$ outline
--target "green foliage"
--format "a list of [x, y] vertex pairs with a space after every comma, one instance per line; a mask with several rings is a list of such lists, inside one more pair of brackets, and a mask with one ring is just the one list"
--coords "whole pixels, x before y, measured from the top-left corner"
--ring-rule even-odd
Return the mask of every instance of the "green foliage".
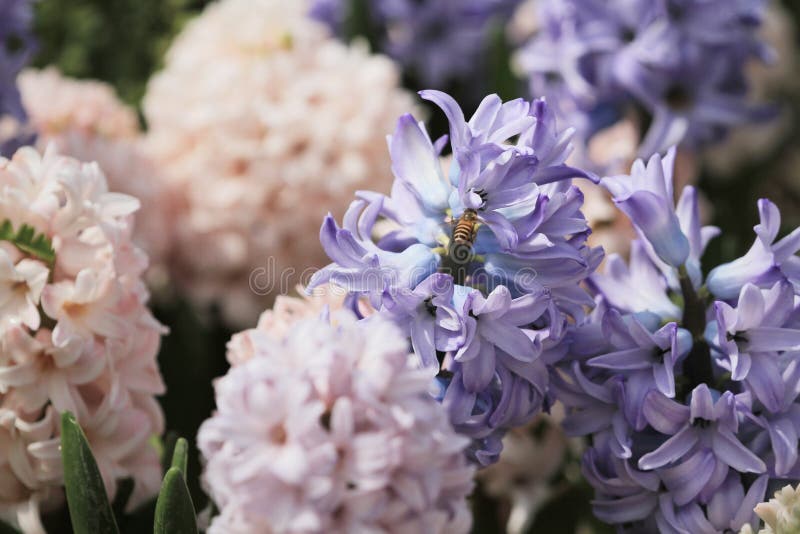
[[350, 41], [358, 37], [366, 38], [372, 49], [376, 50], [379, 29], [375, 27], [370, 10], [369, 0], [350, 0], [348, 6], [342, 30], [346, 41]]
[[[131, 479], [121, 481], [113, 509], [108, 500], [102, 478], [85, 435], [71, 413], [64, 412], [61, 419], [61, 445], [65, 484], [70, 520], [74, 534], [119, 534], [118, 524], [113, 510], [122, 515], [122, 510], [133, 488]], [[155, 507], [155, 514], [152, 522], [154, 534], [194, 534], [198, 533], [195, 511], [186, 481], [186, 471], [188, 463], [188, 441], [179, 437], [175, 444], [170, 467], [167, 471]], [[135, 528], [134, 532], [142, 532], [141, 520], [122, 518], [120, 524]], [[0, 523], [0, 534], [19, 534], [11, 527]]]
[[55, 252], [52, 246], [51, 240], [44, 234], [37, 234], [36, 229], [24, 223], [15, 233], [11, 221], [5, 219], [0, 226], [0, 241], [7, 241], [11, 243], [23, 253], [43, 261], [51, 266], [55, 261]]
[[487, 68], [489, 76], [487, 92], [496, 93], [504, 100], [511, 100], [520, 96], [523, 83], [512, 72], [511, 65], [512, 47], [508, 40], [505, 25], [497, 22], [490, 26], [487, 38], [488, 44], [488, 55]]
[[114, 85], [123, 100], [132, 105], [137, 105], [144, 93], [146, 83], [152, 73], [160, 67], [162, 58], [172, 38], [189, 18], [200, 10], [209, 0], [47, 0], [36, 3], [35, 31], [39, 42], [39, 52], [34, 64], [40, 67], [54, 65], [67, 75], [80, 78], [94, 78], [106, 81]]
[[171, 467], [165, 476], [156, 506], [153, 534], [194, 534], [198, 532], [196, 522], [195, 512], [183, 472], [177, 467]]
[[82, 430], [71, 413], [65, 411], [61, 417], [61, 447], [66, 495], [74, 534], [115, 534], [119, 532], [106, 492], [103, 481], [89, 445]]
[[186, 482], [186, 471], [188, 463], [188, 442], [183, 438], [179, 438], [175, 444], [172, 458], [171, 467], [167, 470], [156, 505], [154, 525], [154, 534], [194, 534], [198, 532], [196, 522], [196, 514]]

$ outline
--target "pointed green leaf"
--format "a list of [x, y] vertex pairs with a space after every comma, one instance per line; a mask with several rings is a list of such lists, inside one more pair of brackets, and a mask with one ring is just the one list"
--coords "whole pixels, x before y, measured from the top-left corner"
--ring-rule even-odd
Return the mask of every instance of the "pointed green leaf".
[[171, 467], [180, 469], [184, 479], [186, 480], [188, 461], [188, 441], [184, 438], [178, 438], [174, 447]]
[[196, 515], [189, 491], [185, 481], [183, 472], [177, 467], [171, 467], [165, 475], [156, 505], [153, 534], [197, 534]]
[[115, 534], [119, 532], [112, 510], [107, 497], [104, 484], [91, 450], [84, 434], [71, 412], [63, 412], [61, 418], [61, 447], [66, 495], [74, 534]]

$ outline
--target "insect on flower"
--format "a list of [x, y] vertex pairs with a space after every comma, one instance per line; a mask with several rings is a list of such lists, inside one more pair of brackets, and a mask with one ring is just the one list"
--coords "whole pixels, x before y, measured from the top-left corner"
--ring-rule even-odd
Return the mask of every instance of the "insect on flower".
[[453, 229], [453, 241], [454, 245], [465, 245], [471, 247], [474, 242], [478, 223], [478, 212], [472, 209], [467, 209], [456, 222]]
[[465, 267], [474, 260], [474, 252], [473, 250], [478, 228], [480, 224], [477, 211], [473, 209], [466, 209], [461, 216], [453, 221], [452, 239], [450, 243], [448, 254], [448, 264], [452, 264], [449, 270], [458, 280], [464, 280], [468, 276]]

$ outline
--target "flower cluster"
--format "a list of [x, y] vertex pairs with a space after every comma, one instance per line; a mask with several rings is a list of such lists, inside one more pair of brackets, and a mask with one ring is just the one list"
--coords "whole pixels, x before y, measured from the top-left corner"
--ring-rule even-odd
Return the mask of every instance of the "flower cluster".
[[519, 65], [529, 76], [533, 93], [557, 96], [565, 112], [587, 140], [598, 130], [626, 116], [637, 115], [641, 123], [649, 125], [639, 148], [639, 155], [646, 157], [682, 142], [691, 148], [718, 140], [730, 126], [768, 116], [772, 112], [748, 105], [745, 66], [754, 58], [769, 60], [772, 54], [756, 35], [764, 10], [764, 0], [615, 0], [604, 2], [589, 0], [544, 0], [540, 6], [541, 30], [519, 53]]
[[22, 72], [17, 82], [31, 126], [38, 134], [38, 145], [43, 149], [53, 142], [61, 153], [83, 161], [96, 161], [104, 172], [110, 189], [133, 196], [141, 202], [141, 208], [136, 219], [134, 242], [147, 253], [151, 266], [160, 266], [171, 244], [171, 232], [173, 225], [170, 216], [172, 207], [163, 180], [159, 179], [157, 167], [142, 151], [139, 126], [135, 112], [119, 101], [111, 87], [103, 82], [76, 80], [64, 77], [54, 67], [39, 71], [31, 69]]
[[165, 69], [151, 80], [143, 105], [149, 128], [147, 145], [176, 197], [177, 208], [174, 278], [199, 302], [217, 301], [230, 324], [251, 325], [272, 297], [295, 286], [303, 269], [321, 266], [326, 260], [313, 236], [326, 209], [342, 214], [355, 190], [364, 187], [389, 189], [390, 177], [382, 135], [390, 131], [395, 117], [410, 106], [410, 97], [398, 88], [399, 72], [386, 57], [370, 56], [362, 47], [348, 47], [329, 37], [324, 27], [306, 16], [305, 2], [274, 0], [225, 0], [211, 4], [176, 40], [167, 54]]
[[349, 312], [341, 311], [334, 315], [335, 326], [326, 317], [300, 320], [279, 337], [263, 331], [252, 337], [254, 354], [249, 357], [230, 354], [239, 350], [239, 343], [229, 345], [229, 359], [241, 362], [215, 383], [217, 411], [199, 430], [198, 444], [206, 460], [205, 483], [221, 512], [210, 525], [209, 533], [292, 532], [395, 532], [468, 533], [472, 521], [465, 497], [471, 492], [474, 472], [462, 453], [469, 441], [453, 432], [444, 409], [429, 396], [431, 372], [416, 368], [409, 355], [406, 341], [397, 327], [381, 318], [360, 322]]
[[0, 509], [5, 513], [19, 512], [23, 523], [35, 522], [37, 505], [50, 505], [59, 500], [62, 475], [58, 433], [58, 413], [70, 410], [82, 425], [99, 465], [109, 494], [113, 497], [118, 479], [133, 477], [136, 486], [129, 507], [134, 507], [157, 492], [161, 476], [158, 452], [148, 443], [152, 435], [163, 432], [163, 417], [154, 396], [165, 392], [155, 360], [163, 329], [146, 308], [147, 292], [140, 279], [148, 258], [130, 242], [132, 215], [140, 203], [130, 196], [108, 192], [104, 176], [96, 164], [84, 164], [49, 150], [42, 156], [30, 147], [20, 149], [11, 160], [0, 159]]
[[[442, 87], [456, 79], [468, 80], [471, 85], [477, 82], [474, 76], [486, 63], [492, 28], [496, 26], [502, 30], [521, 0], [371, 0], [364, 3], [373, 33], [378, 33], [378, 48], [400, 63], [405, 71], [413, 75], [424, 85], [431, 87]], [[346, 22], [354, 3], [349, 0], [314, 0], [311, 11], [312, 17], [325, 23], [338, 35], [345, 33]]]
[[714, 268], [704, 278], [700, 260], [707, 242], [719, 232], [717, 228], [700, 226], [696, 190], [686, 186], [675, 204], [672, 183], [674, 148], [664, 159], [655, 154], [646, 165], [637, 160], [630, 175], [602, 179], [618, 207], [630, 218], [640, 238], [633, 241], [629, 263], [614, 254], [608, 258], [604, 274], [594, 274], [589, 280], [598, 304], [587, 321], [570, 328], [570, 353], [553, 373], [552, 394], [569, 408], [565, 426], [571, 435], [590, 435], [592, 446], [583, 457], [583, 472], [596, 491], [595, 514], [606, 522], [629, 526], [635, 533], [657, 528], [664, 533], [731, 532], [756, 523], [753, 507], [763, 499], [768, 486], [778, 480], [799, 478], [798, 439], [800, 432], [800, 313], [796, 303], [800, 294], [800, 258], [794, 255], [800, 247], [800, 228], [779, 241], [780, 213], [770, 201], [759, 200], [760, 224], [755, 227], [757, 238], [747, 255]]
[[25, 127], [26, 116], [16, 84], [17, 75], [30, 59], [35, 44], [31, 30], [33, 15], [33, 0], [4, 0], [0, 5], [0, 157], [9, 157], [19, 147], [32, 141], [33, 137]]
[[541, 409], [547, 387], [546, 362], [560, 359], [566, 319], [581, 320], [585, 306], [593, 302], [578, 285], [597, 267], [603, 252], [585, 245], [589, 230], [581, 211], [582, 195], [569, 179], [588, 175], [563, 163], [570, 151], [571, 130], [558, 131], [551, 111], [543, 100], [528, 102], [521, 99], [503, 103], [495, 94], [486, 98], [468, 123], [454, 99], [438, 91], [422, 91], [421, 96], [441, 106], [450, 121], [452, 159], [446, 177], [439, 158], [448, 141], [446, 136], [432, 143], [423, 125], [410, 115], [401, 116], [389, 143], [395, 180], [390, 196], [361, 191], [346, 213], [341, 228], [329, 214], [320, 231], [322, 246], [334, 262], [314, 275], [309, 287], [328, 282], [369, 298], [373, 307], [399, 324], [410, 339], [420, 366], [438, 371], [439, 397], [448, 409], [455, 430], [472, 438], [470, 457], [484, 465], [495, 461], [502, 447], [501, 438], [507, 429], [527, 422]]
[[[796, 488], [787, 485], [774, 493], [774, 497], [767, 502], [760, 503], [756, 506], [755, 511], [765, 524], [764, 528], [758, 531], [758, 534], [791, 534], [800, 531], [800, 485]], [[752, 534], [752, 530], [749, 526], [742, 530], [740, 534]]]

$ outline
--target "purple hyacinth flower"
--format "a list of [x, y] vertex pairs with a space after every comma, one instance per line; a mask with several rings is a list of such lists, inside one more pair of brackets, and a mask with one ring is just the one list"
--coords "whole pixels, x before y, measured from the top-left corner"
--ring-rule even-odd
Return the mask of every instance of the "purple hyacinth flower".
[[363, 200], [355, 200], [348, 209], [344, 221], [344, 227], [340, 228], [331, 215], [327, 215], [320, 232], [320, 239], [325, 252], [336, 262], [315, 273], [310, 282], [308, 291], [321, 284], [332, 283], [353, 292], [369, 295], [374, 305], [379, 306], [385, 292], [393, 288], [410, 289], [436, 271], [440, 258], [427, 247], [421, 244], [412, 245], [402, 252], [389, 252], [378, 248], [370, 239], [372, 228], [382, 207], [380, 200], [370, 204]]
[[[751, 369], [751, 355], [762, 356], [771, 353], [794, 350], [800, 350], [800, 329], [784, 328], [783, 325], [788, 319], [794, 307], [794, 293], [790, 284], [778, 281], [770, 290], [762, 290], [751, 284], [746, 284], [741, 290], [737, 306], [735, 308], [720, 300], [714, 304], [717, 323], [717, 343], [728, 359], [733, 380], [742, 380], [749, 376]], [[769, 383], [776, 385], [780, 383], [778, 367], [768, 364], [768, 358], [761, 358], [762, 368], [752, 370], [756, 374], [763, 374], [773, 367], [775, 375], [772, 380], [761, 378], [754, 382], [765, 385]], [[757, 387], [757, 394], [762, 401], [769, 405], [776, 396], [768, 391], [758, 391], [761, 387]]]
[[645, 370], [652, 374], [652, 378], [657, 389], [668, 397], [675, 397], [675, 382], [674, 369], [676, 365], [688, 352], [692, 345], [691, 334], [673, 322], [667, 324], [654, 333], [650, 333], [634, 316], [627, 321], [623, 321], [619, 313], [614, 310], [609, 310], [602, 321], [607, 333], [613, 337], [616, 350], [595, 356], [586, 362], [589, 366], [618, 371], [625, 375]]
[[561, 113], [580, 129], [580, 141], [586, 145], [594, 134], [612, 122], [632, 113], [647, 113], [649, 126], [638, 152], [645, 158], [679, 144], [694, 148], [718, 141], [733, 126], [774, 116], [772, 109], [752, 106], [748, 102], [746, 68], [753, 58], [769, 62], [773, 55], [757, 33], [765, 7], [763, 0], [683, 0], [679, 1], [621, 0], [542, 0], [538, 5], [541, 30], [519, 51], [517, 62], [528, 75], [532, 92], [546, 95], [558, 103]]
[[[695, 461], [701, 456], [711, 455], [713, 459], [741, 472], [762, 473], [766, 471], [765, 463], [740, 442], [736, 435], [738, 429], [737, 402], [743, 402], [727, 390], [715, 402], [711, 391], [704, 383], [693, 389], [688, 407], [671, 400], [656, 390], [647, 395], [643, 409], [647, 421], [658, 431], [671, 436], [657, 449], [641, 457], [638, 462], [639, 468], [649, 470], [667, 466], [685, 458], [687, 454], [692, 453], [684, 462]], [[704, 461], [704, 476], [710, 479], [716, 462]]]
[[798, 478], [798, 462], [800, 454], [797, 445], [800, 434], [800, 409], [797, 402], [800, 398], [800, 363], [796, 360], [789, 363], [782, 375], [783, 388], [782, 403], [780, 409], [771, 414], [763, 413], [759, 421], [767, 430], [773, 453], [772, 470], [776, 476]]
[[592, 503], [593, 511], [598, 518], [606, 522], [621, 524], [645, 520], [653, 516], [659, 507], [659, 489], [662, 483], [656, 473], [641, 471], [632, 465], [630, 460], [622, 459], [615, 455], [609, 454], [601, 448], [592, 447], [585, 452], [582, 461], [582, 474], [597, 490], [597, 494]]
[[800, 287], [800, 259], [796, 255], [800, 247], [800, 228], [796, 229], [784, 238], [776, 241], [780, 226], [781, 217], [777, 206], [765, 199], [759, 199], [758, 204], [760, 223], [754, 227], [757, 238], [748, 252], [740, 258], [714, 268], [707, 277], [707, 285], [712, 294], [718, 298], [726, 300], [735, 298], [746, 283], [751, 283], [761, 287], [769, 287], [779, 280], [785, 279], [792, 283], [796, 289]]
[[769, 479], [765, 474], [757, 478], [750, 485], [746, 492], [738, 474], [730, 473], [716, 489], [705, 508], [705, 512], [698, 502], [691, 502], [682, 506], [675, 506], [674, 502], [669, 494], [662, 495], [657, 520], [659, 532], [668, 533], [715, 534], [729, 532], [738, 532], [746, 525], [753, 527], [758, 523], [754, 508], [764, 497]]
[[[594, 301], [580, 285], [602, 260], [602, 249], [587, 246], [589, 229], [581, 210], [584, 198], [569, 177], [587, 174], [565, 166], [571, 132], [559, 130], [543, 102], [501, 101], [495, 96], [488, 97], [468, 123], [458, 105], [444, 93], [424, 92], [443, 106], [451, 124], [451, 134], [432, 142], [424, 126], [409, 115], [402, 116], [388, 141], [395, 178], [390, 196], [361, 190], [348, 210], [341, 227], [329, 216], [324, 222], [320, 234], [322, 246], [334, 262], [314, 275], [308, 289], [327, 282], [346, 288], [351, 294], [368, 295], [377, 314], [392, 319], [408, 336], [420, 366], [436, 369], [437, 398], [446, 406], [455, 430], [473, 440], [467, 455], [482, 466], [497, 459], [504, 433], [531, 420], [545, 405], [549, 378], [547, 367], [563, 358], [567, 351], [565, 337], [568, 324], [583, 321]], [[441, 155], [449, 140], [454, 157], [448, 177], [442, 170]]]
[[437, 213], [446, 209], [453, 187], [444, 176], [439, 159], [441, 147], [434, 145], [422, 124], [417, 122], [412, 115], [406, 114], [399, 119], [394, 134], [389, 137], [389, 143], [393, 174], [396, 178], [395, 187], [402, 187], [414, 196], [421, 210], [428, 213]]
[[658, 257], [669, 265], [677, 268], [683, 265], [690, 256], [690, 242], [681, 229], [680, 222], [676, 214], [673, 196], [672, 175], [676, 150], [672, 149], [664, 160], [657, 154], [652, 156], [646, 166], [642, 160], [638, 160], [634, 163], [630, 176], [619, 176], [603, 178], [601, 183], [612, 195], [615, 203], [630, 219], [639, 233], [653, 248]]
[[596, 488], [597, 494], [591, 505], [597, 518], [612, 524], [635, 524], [631, 532], [656, 532], [674, 534], [681, 534], [737, 532], [747, 524], [752, 525], [757, 522], [753, 508], [763, 497], [767, 487], [768, 477], [763, 475], [755, 479], [746, 490], [737, 473], [731, 472], [723, 477], [705, 506], [705, 512], [696, 500], [682, 505], [676, 504], [672, 493], [664, 491], [663, 478], [653, 471], [640, 471], [632, 465], [630, 460], [619, 459], [603, 450], [592, 447], [583, 456], [582, 471], [587, 480]]
[[562, 425], [569, 436], [595, 435], [598, 442], [604, 443], [615, 457], [629, 459], [632, 455], [631, 426], [619, 406], [626, 404], [624, 382], [621, 377], [612, 377], [599, 384], [589, 379], [583, 372], [578, 362], [574, 362], [570, 373], [563, 370], [553, 375], [551, 387], [555, 397], [562, 401], [569, 409]]
[[778, 392], [779, 404], [776, 409], [763, 410], [756, 418], [756, 423], [764, 429], [763, 437], [768, 441], [771, 452], [767, 459], [772, 476], [784, 478], [798, 478], [798, 461], [799, 457], [798, 444], [800, 437], [800, 406], [797, 401], [800, 396], [800, 361], [794, 360], [788, 364], [780, 377], [780, 388]]
[[[435, 103], [444, 111], [450, 123], [450, 134], [458, 177], [458, 192], [449, 198], [454, 217], [459, 217], [466, 209], [475, 210], [480, 220], [492, 230], [504, 251], [516, 249], [520, 238], [507, 214], [534, 203], [540, 196], [539, 186], [578, 177], [589, 178], [586, 172], [568, 166], [564, 163], [571, 151], [572, 130], [558, 131], [553, 114], [541, 100], [530, 103], [520, 99], [503, 103], [497, 95], [486, 96], [468, 123], [460, 107], [450, 96], [439, 91], [420, 91], [422, 97]], [[515, 144], [510, 144], [509, 139], [520, 136]]]
[[540, 382], [540, 376], [529, 374], [536, 367], [528, 366], [540, 355], [541, 347], [520, 327], [531, 324], [543, 315], [549, 304], [549, 297], [545, 294], [528, 294], [514, 299], [506, 286], [500, 286], [485, 297], [478, 291], [465, 289], [456, 298], [456, 305], [461, 304], [460, 309], [465, 326], [465, 344], [454, 354], [454, 361], [460, 364], [466, 391], [477, 392], [487, 387], [493, 378], [497, 367], [504, 367], [534, 383]]
[[420, 365], [424, 367], [438, 367], [437, 351], [447, 352], [460, 349], [464, 342], [464, 324], [459, 315], [452, 305], [454, 292], [452, 276], [436, 272], [421, 282], [413, 289], [398, 290], [385, 302], [386, 310], [396, 323], [409, 332], [414, 353], [420, 360]]
[[603, 273], [594, 273], [589, 280], [590, 286], [611, 306], [623, 312], [631, 313], [644, 311], [658, 315], [662, 320], [675, 320], [680, 318], [681, 310], [669, 297], [667, 292], [669, 288], [666, 280], [659, 269], [651, 260], [642, 241], [636, 240], [631, 242], [630, 258], [627, 264], [618, 254], [608, 255]]
[[[685, 186], [682, 191], [675, 210], [683, 233], [689, 241], [689, 255], [685, 265], [688, 274], [695, 288], [699, 288], [702, 284], [701, 258], [709, 242], [721, 233], [717, 226], [702, 226], [701, 222], [697, 188], [690, 186]], [[668, 278], [674, 276], [674, 270], [666, 269], [662, 265], [662, 270]], [[670, 279], [670, 283], [675, 290], [679, 287], [676, 280]]]
[[526, 130], [537, 121], [530, 113], [531, 103], [521, 99], [517, 99], [503, 103], [497, 95], [490, 95], [484, 98], [472, 118], [467, 122], [461, 108], [455, 100], [444, 92], [435, 90], [424, 90], [419, 92], [421, 97], [432, 102], [442, 109], [449, 121], [453, 152], [467, 155], [466, 151], [483, 147], [502, 147], [510, 139]]

